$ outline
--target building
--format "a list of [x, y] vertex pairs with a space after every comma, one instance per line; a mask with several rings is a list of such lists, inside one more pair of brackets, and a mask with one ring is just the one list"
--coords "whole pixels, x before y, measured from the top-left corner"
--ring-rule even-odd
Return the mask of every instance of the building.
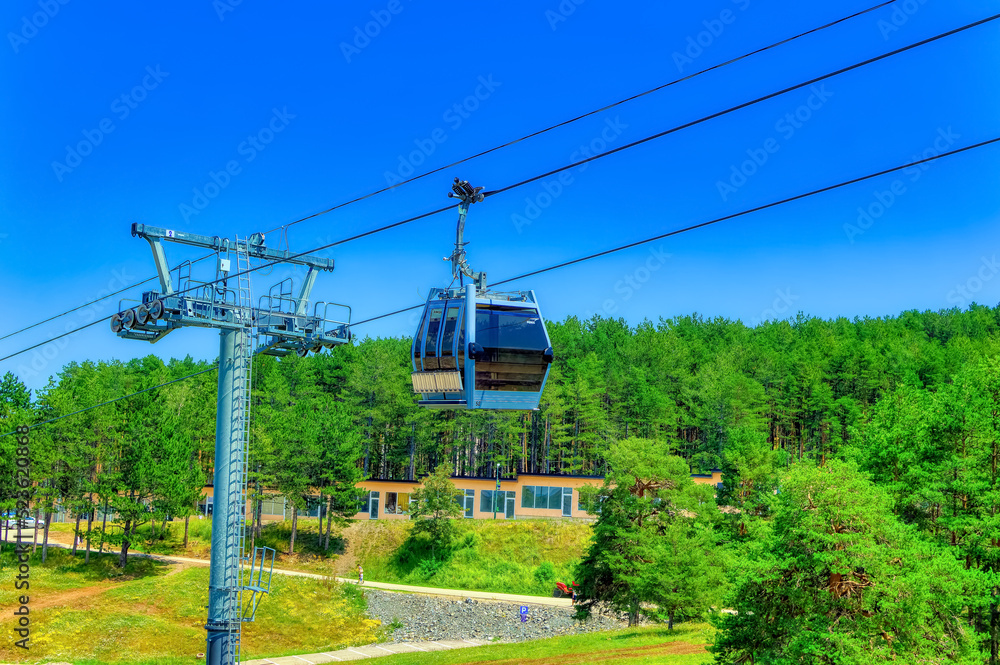
[[[496, 502], [496, 519], [570, 518], [593, 519], [580, 505], [579, 489], [586, 485], [600, 486], [605, 478], [596, 475], [536, 474], [522, 473], [515, 478], [500, 478], [500, 490], [495, 478], [475, 477], [452, 477], [452, 483], [466, 493], [462, 501], [465, 519], [493, 519]], [[409, 519], [408, 508], [413, 491], [421, 485], [419, 481], [371, 479], [358, 485], [369, 493], [362, 501], [361, 510], [352, 517], [355, 519]], [[291, 507], [284, 497], [275, 494], [265, 497], [261, 503], [261, 519], [264, 523], [291, 519]], [[208, 518], [212, 515], [214, 491], [213, 486], [206, 486], [198, 506], [198, 513]], [[691, 474], [694, 483], [722, 486], [721, 470], [715, 469], [709, 474]], [[326, 514], [326, 508], [317, 501], [300, 513], [298, 517], [318, 517]], [[58, 506], [52, 522], [72, 522], [75, 518]], [[100, 523], [102, 506], [97, 506], [96, 520]], [[249, 521], [251, 508], [247, 505], [247, 517]]]
[[[579, 489], [586, 485], [603, 485], [603, 476], [592, 476], [557, 474], [531, 474], [523, 473], [514, 478], [501, 478], [498, 491], [496, 478], [452, 477], [452, 483], [465, 493], [462, 503], [466, 519], [493, 519], [495, 510], [497, 519], [570, 518], [594, 519], [580, 505]], [[409, 519], [409, 506], [413, 491], [421, 486], [419, 481], [371, 479], [358, 485], [368, 492], [353, 519]], [[283, 497], [275, 495], [262, 501], [261, 521], [279, 521], [291, 517], [291, 508]], [[697, 483], [721, 486], [722, 472], [714, 469], [711, 474], [692, 474], [692, 480]], [[206, 487], [206, 495], [198, 508], [206, 515], [211, 514], [213, 488]], [[298, 514], [301, 517], [318, 517], [325, 508], [317, 504]]]

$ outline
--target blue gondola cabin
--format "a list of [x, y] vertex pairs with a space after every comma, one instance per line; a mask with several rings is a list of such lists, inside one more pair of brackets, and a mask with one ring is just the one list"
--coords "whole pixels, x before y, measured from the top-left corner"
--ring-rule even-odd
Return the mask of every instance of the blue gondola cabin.
[[431, 291], [411, 347], [413, 366], [412, 380], [414, 391], [421, 394], [420, 405], [433, 408], [456, 409], [537, 410], [553, 356], [551, 344], [533, 292], [493, 293], [478, 293], [474, 284], [461, 289], [435, 289]]

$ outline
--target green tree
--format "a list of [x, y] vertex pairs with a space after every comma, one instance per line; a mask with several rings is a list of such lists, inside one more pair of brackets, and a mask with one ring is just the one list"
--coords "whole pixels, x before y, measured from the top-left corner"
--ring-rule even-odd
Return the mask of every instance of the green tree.
[[[651, 440], [633, 437], [611, 444], [607, 454], [609, 467], [603, 487], [581, 490], [581, 495], [591, 511], [599, 511], [591, 545], [577, 568], [576, 577], [580, 582], [578, 593], [578, 616], [587, 617], [597, 602], [608, 602], [615, 610], [628, 612], [630, 625], [636, 624], [644, 604], [655, 604], [662, 610], [671, 626], [677, 610], [693, 615], [708, 609], [714, 599], [713, 584], [707, 582], [714, 548], [711, 535], [704, 523], [717, 515], [711, 487], [695, 484], [690, 477], [690, 469], [684, 460], [668, 453], [663, 445]], [[646, 612], [658, 618], [659, 611]]]
[[442, 463], [429, 475], [423, 481], [422, 487], [415, 490], [411, 496], [410, 516], [413, 521], [412, 535], [425, 534], [429, 541], [433, 559], [438, 551], [444, 552], [450, 545], [455, 532], [454, 518], [462, 516], [463, 510], [457, 500], [464, 495], [462, 491], [454, 486], [450, 478], [451, 470], [449, 463]]
[[748, 534], [748, 521], [768, 516], [777, 486], [778, 464], [783, 451], [774, 450], [764, 434], [751, 426], [744, 425], [730, 429], [727, 434], [728, 441], [723, 452], [723, 488], [719, 495], [719, 504], [731, 506], [736, 510], [729, 517], [735, 525], [734, 532], [738, 538]]
[[321, 534], [323, 550], [329, 550], [331, 527], [334, 520], [338, 519], [342, 525], [357, 512], [357, 508], [362, 492], [356, 485], [366, 478], [359, 463], [363, 454], [361, 432], [351, 418], [348, 406], [340, 401], [325, 400], [326, 404], [320, 407], [320, 454], [317, 485], [320, 492], [320, 503], [327, 499], [327, 526], [325, 535]]
[[873, 662], [930, 662], [979, 663], [982, 657], [959, 617], [967, 596], [979, 580], [934, 545], [923, 542], [893, 517], [891, 498], [871, 483], [851, 464], [831, 460], [827, 465], [796, 464], [782, 482], [772, 533], [746, 549], [744, 561], [735, 572], [735, 583], [726, 603], [736, 613], [721, 615], [716, 622], [721, 631], [712, 649], [719, 663], [827, 663], [866, 665]]
[[724, 562], [725, 550], [721, 548], [716, 532], [706, 520], [674, 519], [662, 520], [648, 529], [647, 547], [650, 566], [636, 582], [648, 586], [641, 594], [658, 609], [657, 618], [666, 620], [669, 629], [673, 628], [675, 615], [697, 616], [706, 612], [721, 599], [725, 586]]
[[[18, 478], [15, 463], [17, 456], [17, 438], [14, 432], [19, 425], [30, 425], [34, 419], [31, 401], [31, 393], [17, 377], [8, 371], [0, 380], [0, 514], [14, 509], [16, 505], [17, 482]], [[31, 442], [34, 432], [28, 434]], [[7, 528], [0, 523], [0, 529]]]

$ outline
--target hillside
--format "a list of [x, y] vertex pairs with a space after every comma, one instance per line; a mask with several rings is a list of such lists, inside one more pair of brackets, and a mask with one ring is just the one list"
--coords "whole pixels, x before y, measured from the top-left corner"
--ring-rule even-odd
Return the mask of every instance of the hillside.
[[[89, 566], [83, 564], [83, 556], [72, 557], [66, 550], [52, 549], [43, 565], [37, 555], [30, 560], [30, 613], [31, 627], [30, 658], [13, 644], [12, 630], [0, 644], [0, 662], [35, 662], [41, 659], [71, 659], [75, 665], [95, 661], [112, 665], [174, 665], [196, 662], [195, 655], [205, 650], [204, 628], [209, 569], [164, 563], [134, 557], [123, 572], [115, 567], [113, 555], [94, 556]], [[365, 602], [354, 586], [301, 578], [274, 576], [271, 594], [259, 607], [257, 621], [244, 627], [244, 656], [277, 655], [307, 650], [324, 651], [380, 640], [379, 623], [364, 618]], [[0, 556], [0, 612], [9, 617], [18, 605], [13, 580], [16, 571], [9, 549]]]
[[[590, 522], [554, 520], [457, 520], [459, 533], [452, 551], [445, 557], [438, 556], [438, 565], [420, 564], [430, 557], [427, 552], [406, 542], [412, 522], [405, 520], [360, 520], [334, 533], [329, 552], [321, 548], [316, 519], [304, 519], [299, 522], [295, 553], [289, 556], [290, 521], [270, 523], [264, 527], [259, 544], [277, 549], [275, 567], [284, 569], [355, 578], [358, 562], [365, 568], [367, 580], [449, 588], [535, 595], [551, 595], [556, 581], [572, 581], [572, 571], [590, 540]], [[140, 542], [132, 551], [208, 559], [211, 525], [208, 521], [193, 522], [189, 534], [189, 547], [183, 548], [183, 523], [169, 523], [165, 534], [153, 541]], [[54, 524], [49, 535], [52, 542], [71, 545], [72, 524]], [[149, 529], [142, 529], [139, 534], [147, 538]], [[94, 535], [95, 549], [100, 535]]]
[[552, 520], [491, 521], [467, 520], [458, 521], [459, 534], [450, 553], [431, 562], [428, 552], [406, 540], [413, 522], [380, 520], [357, 522], [343, 532], [346, 545], [345, 557], [337, 566], [338, 574], [352, 575], [357, 562], [361, 563], [369, 580], [473, 590], [550, 596], [557, 581], [572, 582], [574, 567], [589, 542], [591, 534], [590, 523]]

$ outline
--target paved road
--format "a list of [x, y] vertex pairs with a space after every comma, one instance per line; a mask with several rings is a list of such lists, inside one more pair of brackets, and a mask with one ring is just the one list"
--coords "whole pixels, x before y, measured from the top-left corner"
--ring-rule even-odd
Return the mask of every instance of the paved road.
[[481, 640], [440, 640], [372, 645], [350, 648], [332, 652], [260, 659], [248, 661], [241, 661], [241, 665], [288, 665], [321, 664], [345, 661], [360, 660], [404, 653], [441, 651], [462, 648], [481, 646], [488, 643]]
[[[366, 581], [363, 586], [367, 588], [441, 596], [471, 598], [483, 600], [491, 600], [532, 605], [560, 606], [571, 607], [570, 598], [560, 598], [476, 591], [448, 589]], [[131, 552], [129, 557], [144, 557], [162, 561], [192, 564], [206, 567], [211, 564], [208, 560], [196, 558], [150, 554]], [[326, 575], [280, 569], [273, 569], [274, 574], [320, 579], [327, 579]], [[336, 577], [337, 582], [356, 583], [356, 579]], [[50, 542], [48, 546], [70, 549], [69, 545]]]
[[[332, 652], [242, 661], [242, 665], [314, 665], [355, 660], [362, 660], [401, 653], [428, 652], [480, 646], [488, 643], [482, 640], [441, 640], [383, 644], [355, 647]], [[364, 587], [392, 591], [499, 601], [530, 605], [571, 606], [570, 599], [426, 587], [366, 581]], [[145, 557], [166, 562], [183, 563], [207, 567], [210, 561], [195, 558], [138, 553], [133, 553], [129, 556]], [[327, 579], [325, 575], [279, 569], [274, 569], [272, 573], [318, 579]], [[356, 580], [338, 577], [337, 581], [356, 584]], [[49, 542], [49, 546], [70, 549], [67, 545]]]
[[[560, 598], [487, 592], [426, 587], [369, 581], [365, 581], [364, 587], [393, 591], [426, 594], [431, 595], [470, 598], [485, 600], [491, 600], [533, 605], [561, 606], [570, 607], [572, 601], [568, 598]], [[203, 566], [208, 566], [210, 562], [204, 559], [138, 553], [134, 553], [129, 556], [142, 556], [168, 562], [179, 562]], [[326, 579], [327, 576], [305, 572], [285, 570], [275, 568], [272, 573], [281, 575], [296, 576], [317, 579]], [[357, 583], [355, 579], [336, 577], [337, 581], [348, 583]]]

